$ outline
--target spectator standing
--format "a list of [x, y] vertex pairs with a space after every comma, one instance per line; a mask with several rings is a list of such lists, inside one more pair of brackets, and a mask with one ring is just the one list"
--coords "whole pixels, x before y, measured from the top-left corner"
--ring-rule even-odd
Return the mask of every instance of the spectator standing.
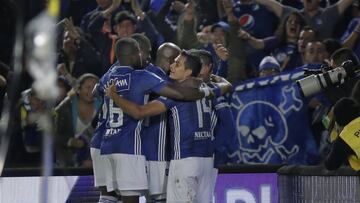
[[92, 91], [98, 79], [98, 77], [92, 74], [83, 74], [77, 81], [77, 87], [73, 95], [70, 95], [61, 102], [55, 109], [56, 114], [55, 121], [55, 141], [56, 159], [59, 166], [76, 166], [91, 167], [90, 154], [88, 144], [93, 134], [93, 127], [91, 126], [91, 122], [100, 107], [101, 103], [98, 98], [93, 98]]
[[301, 13], [304, 17], [306, 22], [310, 27], [314, 28], [317, 33], [319, 38], [323, 39], [332, 37], [336, 24], [339, 20], [341, 16], [345, 11], [353, 2], [353, 0], [340, 0], [335, 4], [327, 7], [323, 9], [320, 6], [321, 0], [306, 0], [302, 1], [303, 5], [303, 9], [299, 10], [291, 7], [282, 5], [281, 3], [274, 0], [254, 0], [257, 2], [265, 6], [270, 10], [283, 21], [291, 12], [296, 11]]
[[281, 68], [281, 71], [285, 69], [289, 70], [295, 68], [298, 59], [297, 44], [299, 37], [300, 31], [305, 24], [303, 17], [297, 12], [293, 12], [287, 16], [280, 26], [278, 28], [274, 36], [263, 39], [258, 39], [252, 36], [247, 32], [239, 28], [238, 34], [239, 38], [240, 38], [248, 43], [256, 49], [264, 49], [270, 51], [279, 63]]

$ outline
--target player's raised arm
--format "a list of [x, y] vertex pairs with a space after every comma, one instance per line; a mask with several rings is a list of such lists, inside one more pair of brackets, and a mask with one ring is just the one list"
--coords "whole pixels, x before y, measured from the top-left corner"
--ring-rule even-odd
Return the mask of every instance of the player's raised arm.
[[106, 92], [106, 94], [114, 101], [116, 105], [122, 109], [125, 113], [129, 115], [135, 119], [142, 119], [149, 116], [152, 116], [160, 114], [166, 111], [167, 109], [165, 105], [162, 102], [155, 100], [144, 105], [139, 105], [118, 95], [114, 82], [113, 82], [107, 87]]

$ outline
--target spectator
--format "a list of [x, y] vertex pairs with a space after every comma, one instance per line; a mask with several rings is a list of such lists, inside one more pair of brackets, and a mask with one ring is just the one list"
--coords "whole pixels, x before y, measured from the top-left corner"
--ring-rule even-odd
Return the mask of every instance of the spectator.
[[299, 37], [300, 31], [305, 24], [303, 17], [297, 12], [292, 12], [282, 23], [278, 28], [274, 36], [263, 39], [259, 39], [255, 38], [245, 31], [239, 28], [238, 36], [242, 39], [248, 43], [253, 47], [257, 49], [264, 49], [270, 51], [279, 63], [282, 70], [287, 69], [292, 69], [296, 67], [296, 63], [298, 56], [297, 48], [297, 44]]
[[178, 1], [167, 0], [160, 3], [160, 1], [156, 0], [152, 0], [150, 4], [150, 8], [151, 8], [147, 13], [158, 30], [161, 34], [164, 39], [162, 39], [166, 42], [170, 42], [175, 43], [177, 38], [176, 34], [178, 18], [183, 11], [185, 7], [185, 6], [182, 2]]
[[40, 115], [45, 109], [45, 103], [37, 97], [33, 89], [29, 89], [22, 92], [22, 96], [19, 109], [20, 111], [21, 124], [22, 136], [22, 140], [24, 149], [24, 153], [22, 159], [23, 163], [29, 166], [41, 166], [42, 139], [43, 133], [42, 126], [39, 120]]
[[326, 58], [327, 59], [329, 57], [327, 54], [325, 44], [321, 41], [313, 40], [315, 41], [309, 41], [306, 45], [304, 53], [304, 64], [322, 64]]
[[68, 93], [71, 89], [71, 87], [69, 83], [66, 79], [65, 77], [61, 76], [59, 76], [57, 82], [57, 84], [59, 88], [59, 96], [56, 102], [56, 106], [57, 105], [66, 98], [66, 97]]
[[94, 12], [94, 10], [100, 10], [101, 8], [100, 6], [104, 4], [104, 2], [106, 7], [107, 5], [107, 0], [106, 1], [102, 0], [93, 1], [83, 0], [75, 0], [77, 1], [71, 0], [64, 0], [62, 1], [61, 2], [61, 18], [71, 18], [76, 26], [80, 26], [80, 24], [85, 15], [89, 15], [90, 12]]
[[91, 167], [88, 144], [93, 132], [93, 127], [91, 126], [91, 122], [95, 115], [101, 104], [100, 100], [92, 96], [92, 91], [98, 79], [98, 77], [92, 74], [83, 74], [77, 81], [77, 86], [75, 94], [67, 96], [55, 109], [56, 114], [55, 125], [55, 141], [56, 159], [59, 166], [76, 166]]
[[91, 73], [100, 76], [105, 72], [101, 67], [101, 58], [100, 53], [96, 51], [94, 47], [88, 42], [83, 32], [78, 28], [74, 26], [71, 20], [65, 19], [64, 24], [65, 31], [64, 33], [62, 47], [58, 54], [58, 69], [59, 73], [69, 80], [70, 84], [77, 78], [81, 75], [87, 73]]
[[260, 63], [259, 68], [259, 77], [264, 77], [278, 74], [280, 71], [280, 66], [279, 64], [274, 57], [270, 56], [266, 56], [268, 57], [264, 57]]
[[102, 66], [104, 73], [111, 64], [110, 55], [110, 51], [112, 48], [112, 42], [113, 34], [111, 26], [111, 21], [116, 12], [116, 11], [120, 10], [120, 0], [115, 0], [111, 2], [110, 0], [97, 0], [98, 6], [96, 9], [90, 12], [83, 17], [81, 24], [81, 28], [85, 33], [90, 35], [92, 41], [95, 45], [96, 49], [100, 52], [101, 56]]
[[331, 38], [336, 24], [346, 9], [348, 7], [352, 4], [353, 0], [339, 0], [336, 4], [329, 6], [324, 9], [320, 7], [320, 0], [306, 0], [302, 1], [304, 9], [300, 10], [287, 6], [285, 6], [278, 2], [274, 0], [254, 0], [257, 2], [265, 6], [270, 10], [274, 12], [276, 16], [277, 16], [282, 20], [286, 18], [291, 12], [296, 11], [300, 12], [304, 17], [308, 25], [315, 29], [318, 34], [319, 39]]
[[[205, 44], [198, 39], [195, 32], [196, 28], [195, 11], [194, 2], [190, 1], [186, 6], [184, 14], [180, 17], [178, 25], [178, 42], [180, 47], [188, 49], [188, 48], [205, 49], [211, 53], [212, 53], [213, 59], [215, 66], [218, 66], [227, 61], [228, 67], [228, 78], [230, 82], [236, 82], [247, 78], [247, 74], [245, 64], [246, 60], [244, 51], [242, 48], [244, 43], [236, 36], [236, 31], [240, 26], [238, 21], [232, 11], [232, 4], [230, 1], [226, 1], [226, 13], [231, 17], [229, 18], [228, 16], [229, 24], [221, 21], [211, 26], [210, 33], [206, 38], [206, 40], [202, 40]], [[222, 46], [228, 50], [228, 54], [222, 54], [218, 51], [223, 50]]]
[[313, 29], [309, 26], [304, 26], [301, 30], [299, 35], [298, 44], [298, 51], [299, 55], [298, 56], [298, 60], [296, 64], [296, 67], [300, 66], [304, 64], [304, 55], [306, 46], [309, 41], [315, 40], [316, 36], [316, 33], [314, 29]]
[[360, 17], [359, 17], [352, 19], [347, 28], [347, 29], [343, 35], [342, 34], [341, 40], [343, 47], [349, 48], [349, 49], [353, 50], [358, 57], [360, 57], [360, 43], [359, 36], [358, 36], [360, 33]]
[[[81, 24], [81, 29], [85, 31], [86, 32], [88, 32], [88, 26], [92, 23], [94, 19], [102, 15], [103, 15], [104, 11], [108, 9], [111, 7], [112, 3], [112, 1], [110, 0], [96, 0], [96, 2], [98, 6], [93, 10], [87, 13], [82, 17]], [[115, 9], [113, 8], [111, 8], [111, 9]]]
[[104, 15], [96, 17], [93, 21], [88, 27], [88, 31], [95, 42], [101, 53], [103, 61], [103, 66], [106, 70], [115, 62], [115, 58], [114, 49], [116, 41], [124, 37], [128, 37], [132, 34], [136, 32], [145, 32], [145, 35], [150, 39], [152, 43], [152, 47], [157, 47], [159, 42], [159, 35], [156, 29], [149, 18], [147, 16], [141, 9], [138, 4], [136, 0], [131, 0], [131, 8], [135, 15], [127, 11], [121, 11], [115, 14], [113, 21], [112, 27], [108, 26], [105, 30], [104, 23], [111, 20], [109, 16], [113, 13], [118, 9], [120, 4], [116, 3], [118, 1], [114, 1], [111, 7], [102, 14]]
[[[264, 38], [272, 36], [278, 25], [278, 18], [270, 11], [265, 7], [254, 2], [255, 1], [243, 0], [233, 0], [233, 10], [234, 14], [239, 21], [241, 28], [253, 36], [257, 38]], [[267, 55], [266, 51], [262, 50], [257, 50], [250, 46], [245, 46], [247, 58], [247, 65], [251, 67], [251, 70], [257, 70], [259, 64], [262, 58]], [[221, 13], [222, 19], [226, 18], [226, 13], [222, 14]], [[222, 9], [222, 5], [218, 5], [220, 9]]]

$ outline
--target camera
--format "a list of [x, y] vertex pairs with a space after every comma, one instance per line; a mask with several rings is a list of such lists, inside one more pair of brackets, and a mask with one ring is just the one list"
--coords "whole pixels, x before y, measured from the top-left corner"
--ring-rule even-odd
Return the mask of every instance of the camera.
[[323, 69], [325, 72], [317, 74], [313, 74], [301, 79], [296, 82], [300, 89], [304, 97], [310, 97], [316, 94], [329, 87], [338, 85], [343, 84], [345, 80], [353, 78], [359, 76], [360, 70], [360, 66], [355, 64], [350, 60], [349, 60], [342, 63], [342, 65], [336, 68], [327, 68]]

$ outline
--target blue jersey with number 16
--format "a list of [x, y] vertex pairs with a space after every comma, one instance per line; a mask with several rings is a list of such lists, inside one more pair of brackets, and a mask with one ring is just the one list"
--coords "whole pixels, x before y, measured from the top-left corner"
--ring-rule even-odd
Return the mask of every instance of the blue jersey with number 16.
[[[142, 126], [142, 120], [138, 120], [134, 119], [128, 115], [123, 113], [122, 109], [117, 106], [109, 97], [105, 97], [105, 103], [108, 108], [107, 109], [108, 117], [106, 125], [106, 129], [101, 146], [101, 154], [109, 154], [118, 153], [139, 155], [143, 154], [141, 147], [141, 139], [140, 135]], [[104, 85], [111, 83], [111, 81], [115, 81], [117, 93], [121, 96], [140, 105], [146, 104], [148, 100], [148, 95], [150, 92], [154, 92], [158, 93], [166, 84], [166, 82], [154, 74], [144, 70], [137, 70], [127, 66], [117, 66], [112, 70], [108, 81], [104, 81]]]
[[104, 101], [105, 91], [104, 87], [105, 87], [107, 81], [109, 81], [110, 74], [112, 69], [117, 66], [119, 65], [119, 63], [115, 63], [115, 64], [111, 66], [109, 70], [101, 77], [99, 81], [97, 90], [99, 95], [103, 100], [102, 108], [100, 110], [98, 114], [98, 119], [96, 128], [95, 128], [93, 136], [90, 143], [90, 147], [93, 148], [100, 149], [101, 144], [103, 136], [106, 130], [107, 112], [107, 107]]

